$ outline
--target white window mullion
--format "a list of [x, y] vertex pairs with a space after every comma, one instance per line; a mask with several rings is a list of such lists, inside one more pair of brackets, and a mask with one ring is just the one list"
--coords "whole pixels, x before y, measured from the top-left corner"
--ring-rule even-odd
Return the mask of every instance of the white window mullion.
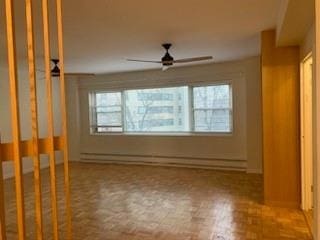
[[234, 128], [233, 110], [233, 88], [231, 83], [229, 86], [229, 88], [230, 106], [229, 105], [230, 109], [229, 113], [230, 121], [230, 132], [233, 132]]
[[189, 110], [189, 126], [190, 124], [189, 131], [194, 133], [195, 129], [194, 123], [195, 125], [194, 116], [194, 104], [193, 91], [193, 87], [189, 87], [189, 107], [190, 105]]
[[90, 122], [90, 130], [88, 130], [92, 133], [97, 133], [98, 130], [97, 125], [97, 117], [96, 100], [96, 96], [95, 92], [90, 94], [89, 95], [89, 107], [90, 114], [89, 118]]

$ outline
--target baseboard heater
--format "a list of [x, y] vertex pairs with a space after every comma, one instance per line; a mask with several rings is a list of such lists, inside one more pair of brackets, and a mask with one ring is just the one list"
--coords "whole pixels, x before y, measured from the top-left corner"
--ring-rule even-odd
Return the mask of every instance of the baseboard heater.
[[203, 158], [181, 157], [163, 156], [141, 155], [134, 155], [112, 154], [86, 153], [81, 153], [80, 158], [80, 162], [93, 163], [100, 163], [123, 164], [146, 165], [169, 166], [181, 167], [196, 168], [213, 169], [222, 170], [245, 171], [247, 170], [247, 164], [246, 160], [234, 159], [217, 159]]

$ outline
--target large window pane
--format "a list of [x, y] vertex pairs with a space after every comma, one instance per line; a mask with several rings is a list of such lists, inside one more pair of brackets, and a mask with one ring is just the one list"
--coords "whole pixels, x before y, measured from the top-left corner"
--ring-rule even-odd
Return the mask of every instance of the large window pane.
[[231, 132], [232, 128], [232, 101], [230, 85], [219, 85], [215, 86], [196, 87], [193, 89], [194, 113], [194, 130], [197, 132]]
[[125, 91], [125, 111], [126, 131], [131, 132], [174, 132], [189, 131], [189, 118], [188, 87], [175, 87], [171, 88], [160, 88], [156, 89], [134, 90]]
[[97, 126], [96, 127], [98, 132], [118, 131], [122, 131], [122, 107], [121, 92], [114, 92], [112, 93], [96, 93], [95, 98], [96, 96], [96, 104], [95, 108], [96, 118], [96, 122]]

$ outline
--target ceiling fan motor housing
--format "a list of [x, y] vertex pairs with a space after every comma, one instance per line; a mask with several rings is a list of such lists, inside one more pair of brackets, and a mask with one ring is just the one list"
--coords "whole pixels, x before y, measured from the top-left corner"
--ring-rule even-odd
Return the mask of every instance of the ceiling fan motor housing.
[[162, 57], [162, 62], [164, 66], [169, 66], [173, 65], [174, 58], [167, 52], [163, 58]]

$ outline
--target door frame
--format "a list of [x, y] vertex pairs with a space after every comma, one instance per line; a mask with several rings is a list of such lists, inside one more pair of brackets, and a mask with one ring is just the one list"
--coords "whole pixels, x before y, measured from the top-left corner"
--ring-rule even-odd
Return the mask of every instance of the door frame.
[[320, 148], [318, 147], [320, 143], [320, 0], [315, 0], [315, 11], [316, 9], [315, 18], [315, 26], [316, 30], [315, 47], [314, 63], [315, 67], [314, 66], [315, 72], [315, 81], [316, 85], [315, 90], [316, 107], [315, 116], [316, 120], [315, 125], [315, 155], [316, 155], [314, 163], [314, 210], [315, 208], [314, 215], [314, 240], [320, 240], [320, 181], [320, 176], [318, 176], [320, 173]]
[[[314, 139], [312, 134], [314, 127], [313, 123], [314, 121], [314, 109], [313, 107], [314, 103], [313, 99], [314, 77], [314, 72], [311, 64], [311, 78], [312, 76], [311, 91], [309, 92], [305, 91], [306, 87], [308, 88], [308, 80], [306, 74], [306, 68], [310, 67], [310, 60], [313, 64], [313, 55], [312, 50], [303, 60], [301, 63], [300, 94], [300, 107], [301, 129], [300, 135], [301, 151], [301, 208], [306, 211], [312, 210], [313, 204], [313, 193], [312, 189], [313, 183], [313, 168], [314, 156], [313, 152], [314, 146]], [[310, 120], [312, 124], [305, 123], [305, 122], [308, 112], [304, 111], [306, 110], [305, 100], [306, 94], [310, 94], [311, 106], [309, 109], [312, 115]], [[306, 157], [306, 151], [305, 151], [307, 144], [305, 144], [309, 141], [311, 141], [311, 148], [309, 154], [312, 158], [308, 160]], [[307, 139], [305, 138], [307, 126], [311, 126], [311, 131]]]

